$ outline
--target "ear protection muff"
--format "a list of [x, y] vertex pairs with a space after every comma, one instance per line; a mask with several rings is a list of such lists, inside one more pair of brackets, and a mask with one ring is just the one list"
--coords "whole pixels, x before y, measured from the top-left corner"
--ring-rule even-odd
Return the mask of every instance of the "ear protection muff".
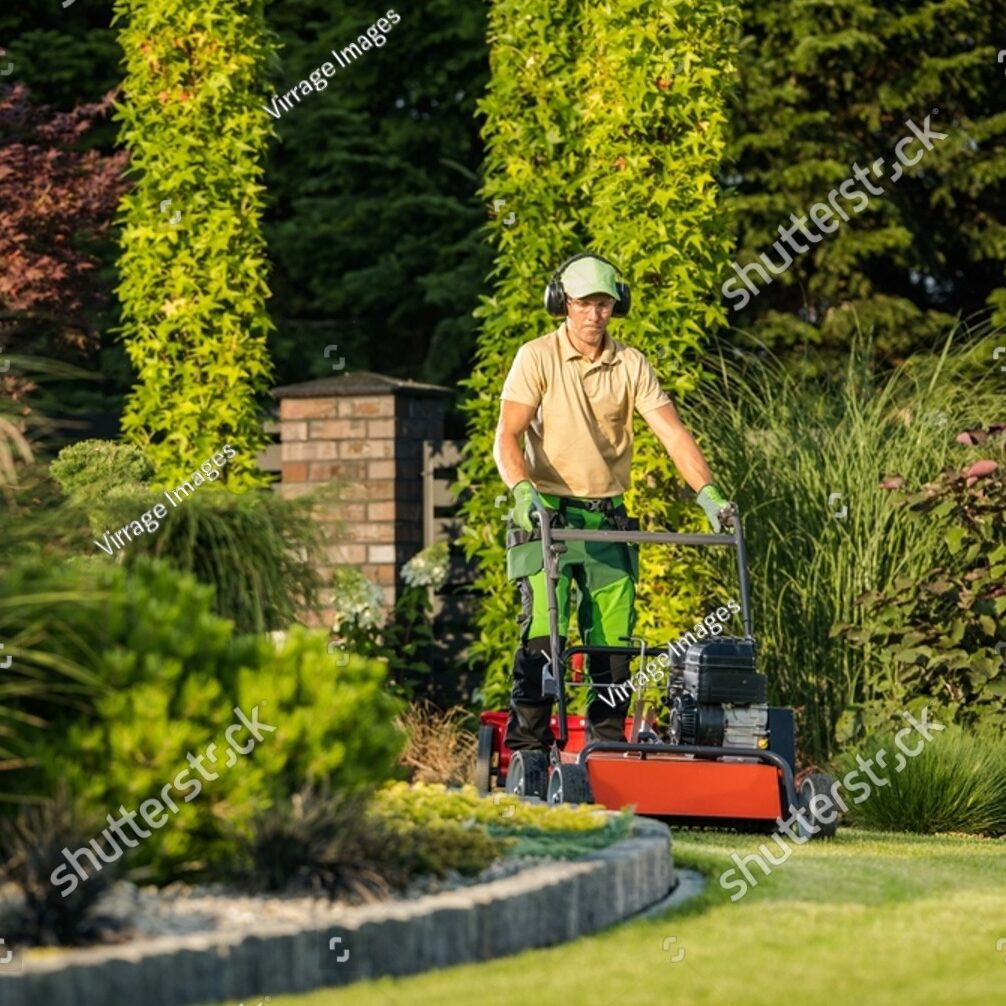
[[[608, 264], [617, 271], [617, 267], [604, 257], [590, 252], [585, 252], [572, 256], [566, 260], [556, 269], [546, 287], [544, 297], [544, 305], [547, 312], [554, 317], [563, 317], [567, 314], [566, 295], [561, 282], [561, 275], [570, 264], [582, 258], [593, 258]], [[612, 317], [625, 317], [628, 313], [631, 301], [631, 292], [628, 284], [616, 280], [616, 289], [619, 295], [612, 312]]]

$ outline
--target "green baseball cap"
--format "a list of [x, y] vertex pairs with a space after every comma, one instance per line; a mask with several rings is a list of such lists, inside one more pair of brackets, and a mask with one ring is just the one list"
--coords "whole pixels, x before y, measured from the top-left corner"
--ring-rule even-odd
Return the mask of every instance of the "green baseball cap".
[[616, 283], [616, 271], [610, 264], [596, 258], [588, 257], [579, 259], [568, 266], [560, 277], [562, 285], [567, 295], [578, 298], [582, 298], [598, 293], [604, 293], [619, 301], [619, 295]]

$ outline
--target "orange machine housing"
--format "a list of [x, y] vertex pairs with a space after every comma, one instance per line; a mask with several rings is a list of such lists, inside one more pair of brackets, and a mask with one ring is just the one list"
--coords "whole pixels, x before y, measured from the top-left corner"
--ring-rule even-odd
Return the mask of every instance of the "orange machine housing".
[[[632, 805], [638, 814], [692, 818], [772, 820], [784, 813], [779, 769], [771, 765], [755, 761], [722, 759], [716, 760], [658, 752], [648, 753], [597, 751], [589, 754], [586, 767], [595, 803], [616, 810]], [[504, 711], [488, 711], [481, 714], [481, 722], [492, 726], [497, 733], [494, 749], [499, 752], [499, 762], [492, 767], [501, 778], [506, 778], [511, 752], [502, 742], [508, 713]], [[584, 746], [585, 719], [581, 716], [567, 715], [568, 741], [560, 756], [564, 763], [576, 763]], [[554, 735], [558, 732], [558, 716], [552, 715], [550, 725]], [[626, 719], [626, 737], [631, 729], [631, 719]]]

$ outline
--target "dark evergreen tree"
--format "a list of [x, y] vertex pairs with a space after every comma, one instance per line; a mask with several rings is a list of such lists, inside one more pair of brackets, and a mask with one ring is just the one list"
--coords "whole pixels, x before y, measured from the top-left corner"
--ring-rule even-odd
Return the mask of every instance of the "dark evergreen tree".
[[[800, 218], [860, 168], [878, 193], [859, 214], [849, 210], [863, 201], [836, 200], [851, 219], [824, 218], [836, 231], [799, 242], [809, 249], [767, 285], [750, 273], [758, 292], [746, 304], [731, 285], [731, 322], [779, 348], [804, 344], [840, 351], [857, 323], [875, 332], [877, 348], [894, 359], [932, 344], [944, 332], [951, 317], [991, 311], [995, 322], [1006, 323], [1006, 156], [1006, 76], [996, 57], [1004, 9], [998, 0], [875, 3], [865, 0], [795, 5], [791, 0], [751, 0], [744, 4], [739, 87], [731, 112], [731, 159], [722, 179], [737, 188], [732, 205], [738, 239], [737, 262], [744, 267], [765, 252], [778, 268], [786, 261], [771, 245], [780, 240], [779, 225], [791, 227], [790, 213]], [[898, 170], [895, 148], [914, 123], [923, 133], [926, 119], [931, 131], [947, 134], [944, 139], [929, 138], [930, 150], [917, 139], [901, 151], [914, 165]], [[865, 184], [853, 181], [854, 188], [868, 194]]]
[[[337, 344], [349, 370], [372, 369], [418, 379], [451, 383], [468, 370], [475, 340], [473, 312], [491, 265], [492, 252], [483, 235], [489, 212], [477, 195], [482, 149], [474, 108], [488, 77], [484, 7], [432, 0], [418, 8], [395, 7], [400, 20], [384, 36], [385, 42], [366, 51], [327, 81], [323, 91], [307, 94], [275, 123], [279, 137], [267, 176], [273, 202], [266, 229], [273, 264], [273, 313], [280, 333], [298, 352], [277, 352], [279, 377], [294, 380], [333, 372], [331, 362], [323, 357], [326, 345]], [[272, 4], [268, 14], [283, 43], [275, 89], [283, 94], [374, 25], [390, 6], [353, 2], [335, 9], [316, 0], [286, 0]]]

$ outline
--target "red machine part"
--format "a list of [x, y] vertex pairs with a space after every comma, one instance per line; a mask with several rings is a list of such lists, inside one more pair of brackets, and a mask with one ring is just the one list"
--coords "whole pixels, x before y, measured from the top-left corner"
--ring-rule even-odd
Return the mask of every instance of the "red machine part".
[[[780, 791], [778, 770], [770, 765], [748, 761], [719, 761], [653, 752], [644, 758], [638, 753], [601, 752], [589, 756], [587, 768], [591, 789], [597, 804], [613, 809], [632, 805], [637, 813], [670, 816], [772, 820], [784, 813]], [[494, 749], [499, 755], [498, 772], [503, 777], [507, 774], [511, 753], [503, 742], [508, 711], [487, 711], [480, 714], [480, 722], [494, 728]], [[585, 717], [568, 715], [567, 720], [568, 742], [561, 755], [563, 762], [575, 762], [584, 745]], [[553, 714], [550, 724], [553, 734], [558, 734], [558, 718]], [[629, 735], [631, 719], [626, 718], [625, 735]]]
[[570, 657], [571, 677], [571, 681], [575, 683], [579, 683], [583, 681], [583, 676], [585, 657], [585, 653], [575, 653]]
[[[590, 786], [596, 803], [615, 810], [630, 805], [640, 814], [717, 818], [735, 818], [773, 820], [782, 813], [778, 769], [764, 763], [741, 761], [720, 761], [672, 755], [649, 755], [644, 759], [637, 754], [625, 755], [613, 752], [599, 752], [589, 757], [587, 767]], [[564, 752], [563, 761], [576, 761], [575, 756], [566, 758]]]

